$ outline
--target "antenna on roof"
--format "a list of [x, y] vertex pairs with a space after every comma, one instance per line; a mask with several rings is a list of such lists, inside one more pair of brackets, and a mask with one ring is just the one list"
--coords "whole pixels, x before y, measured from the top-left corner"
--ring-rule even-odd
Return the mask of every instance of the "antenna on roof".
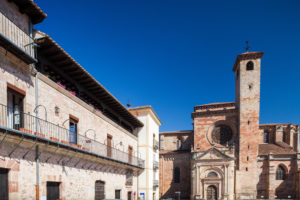
[[130, 104], [130, 100], [128, 99], [127, 107], [129, 108], [131, 105]]
[[246, 48], [245, 46], [246, 52], [249, 52], [247, 51], [251, 48], [250, 47], [248, 43], [248, 41], [244, 42], [246, 43]]

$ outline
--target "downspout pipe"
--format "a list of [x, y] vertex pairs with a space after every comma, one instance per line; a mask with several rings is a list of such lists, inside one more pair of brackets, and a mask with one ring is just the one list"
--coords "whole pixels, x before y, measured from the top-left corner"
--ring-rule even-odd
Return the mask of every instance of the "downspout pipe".
[[[36, 192], [36, 200], [39, 200], [40, 195], [39, 194], [39, 146], [36, 146], [36, 188], [35, 186]], [[35, 64], [32, 64], [32, 69], [35, 73], [34, 72], [35, 80], [35, 103], [36, 107], [39, 105], [38, 100], [38, 73], [36, 69]], [[36, 49], [34, 49], [33, 31], [33, 25], [31, 21], [29, 23], [30, 37], [31, 37], [33, 41], [30, 44], [30, 55], [34, 57], [36, 57]], [[39, 115], [38, 110], [37, 108], [36, 115], [36, 132], [38, 132], [38, 117]]]

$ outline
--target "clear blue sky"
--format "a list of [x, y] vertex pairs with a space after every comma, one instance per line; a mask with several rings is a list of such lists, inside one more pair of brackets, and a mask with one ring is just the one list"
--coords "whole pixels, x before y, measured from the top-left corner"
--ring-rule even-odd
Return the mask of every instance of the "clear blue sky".
[[245, 43], [248, 39], [252, 51], [265, 51], [262, 61], [261, 100], [261, 123], [300, 123], [300, 1], [269, 1], [263, 0], [227, 1], [151, 0], [138, 0], [134, 1], [120, 0], [88, 0], [84, 1], [74, 0], [36, 0], [37, 4], [48, 14], [48, 18], [35, 28], [47, 33], [55, 40], [74, 58], [118, 99], [125, 105], [129, 99], [132, 106], [152, 105], [162, 122], [161, 131], [192, 129], [191, 113], [194, 106], [209, 103], [234, 101], [234, 76], [232, 68], [237, 55], [244, 52]]

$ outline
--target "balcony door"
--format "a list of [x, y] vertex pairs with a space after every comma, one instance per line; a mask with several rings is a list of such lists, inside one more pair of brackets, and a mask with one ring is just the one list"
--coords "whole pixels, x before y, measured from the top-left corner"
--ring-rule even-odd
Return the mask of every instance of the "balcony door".
[[77, 128], [78, 120], [76, 120], [70, 117], [69, 130], [69, 142], [73, 144], [77, 144]]
[[128, 149], [128, 163], [132, 164], [130, 163], [132, 163], [132, 158], [133, 150], [132, 146], [129, 146]]
[[107, 137], [107, 157], [111, 157], [112, 155], [112, 136], [108, 134]]
[[7, 94], [7, 118], [8, 116], [7, 126], [10, 128], [18, 130], [24, 126], [23, 120], [23, 102], [24, 96], [10, 89], [8, 89]]

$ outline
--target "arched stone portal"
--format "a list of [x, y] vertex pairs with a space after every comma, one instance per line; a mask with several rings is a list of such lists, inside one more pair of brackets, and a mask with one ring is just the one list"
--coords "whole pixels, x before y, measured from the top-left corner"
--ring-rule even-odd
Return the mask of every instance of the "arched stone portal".
[[211, 185], [207, 187], [207, 195], [206, 193], [207, 200], [217, 200], [218, 198], [218, 193], [217, 188], [213, 185]]

